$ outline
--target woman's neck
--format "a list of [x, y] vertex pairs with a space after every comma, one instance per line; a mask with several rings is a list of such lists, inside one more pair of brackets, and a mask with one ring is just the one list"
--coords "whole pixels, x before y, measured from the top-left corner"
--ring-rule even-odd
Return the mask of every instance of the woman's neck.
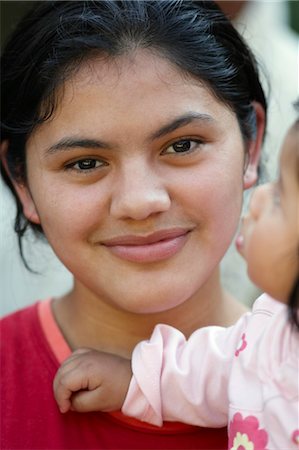
[[61, 330], [72, 349], [80, 347], [91, 347], [103, 351], [117, 354], [129, 358], [135, 345], [141, 340], [149, 338], [155, 325], [159, 323], [165, 323], [180, 329], [188, 337], [195, 329], [209, 325], [220, 325], [227, 326], [233, 324], [246, 309], [221, 289], [218, 270], [210, 281], [200, 291], [180, 305], [170, 310], [154, 314], [138, 314], [124, 311], [93, 295], [80, 283], [76, 282], [73, 290], [67, 295], [53, 302], [54, 315]]

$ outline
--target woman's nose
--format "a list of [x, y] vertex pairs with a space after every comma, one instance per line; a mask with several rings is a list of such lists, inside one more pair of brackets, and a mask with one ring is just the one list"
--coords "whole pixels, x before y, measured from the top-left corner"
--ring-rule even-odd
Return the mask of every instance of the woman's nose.
[[121, 174], [117, 181], [112, 198], [110, 210], [111, 215], [118, 219], [123, 219], [144, 220], [153, 215], [167, 211], [169, 209], [171, 202], [169, 194], [161, 177], [148, 167], [140, 164], [135, 164], [129, 168], [123, 169]]

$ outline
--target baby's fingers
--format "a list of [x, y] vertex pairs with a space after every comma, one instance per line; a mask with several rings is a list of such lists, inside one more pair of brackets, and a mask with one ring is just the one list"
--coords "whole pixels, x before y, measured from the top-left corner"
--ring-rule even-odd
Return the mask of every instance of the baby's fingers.
[[57, 381], [55, 377], [53, 385], [54, 387], [54, 396], [58, 405], [59, 409], [61, 413], [65, 413], [69, 410], [71, 409], [71, 403], [70, 399], [72, 395], [72, 390], [68, 389], [65, 385], [61, 384], [59, 380]]
[[80, 412], [103, 411], [107, 411], [111, 410], [104, 400], [103, 400], [101, 395], [102, 393], [102, 389], [103, 388], [99, 387], [91, 391], [86, 390], [82, 390], [78, 392], [73, 394], [71, 401], [71, 408], [73, 411]]
[[58, 371], [54, 379], [53, 384], [54, 396], [58, 404], [60, 411], [63, 413], [67, 412], [71, 407], [71, 398], [74, 392], [76, 392], [87, 387], [88, 382], [82, 372], [75, 369], [66, 370], [66, 367], [61, 367]]

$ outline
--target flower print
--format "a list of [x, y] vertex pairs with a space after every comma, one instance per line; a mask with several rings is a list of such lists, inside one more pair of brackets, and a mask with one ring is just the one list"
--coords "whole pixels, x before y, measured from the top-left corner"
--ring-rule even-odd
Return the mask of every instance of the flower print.
[[246, 434], [242, 434], [239, 432], [238, 431], [234, 439], [233, 446], [231, 449], [232, 450], [238, 450], [242, 449], [247, 450], [254, 450], [254, 444], [251, 442]]
[[229, 450], [267, 450], [266, 447], [268, 439], [268, 435], [265, 430], [259, 428], [259, 422], [257, 418], [253, 416], [248, 416], [243, 419], [242, 415], [240, 413], [236, 413], [233, 417], [233, 419], [230, 423], [229, 428]]
[[298, 429], [294, 431], [292, 435], [292, 440], [298, 447], [299, 449], [299, 429]]
[[235, 352], [235, 356], [238, 357], [240, 352], [244, 350], [246, 348], [247, 344], [246, 337], [245, 333], [243, 333], [240, 340], [236, 350]]

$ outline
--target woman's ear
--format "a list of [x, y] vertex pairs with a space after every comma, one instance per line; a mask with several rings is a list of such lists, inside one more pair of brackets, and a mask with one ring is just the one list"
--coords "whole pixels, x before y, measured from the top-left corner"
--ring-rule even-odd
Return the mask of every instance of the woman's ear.
[[36, 224], [40, 224], [40, 219], [37, 211], [32, 197], [30, 191], [24, 182], [19, 182], [15, 179], [14, 179], [9, 170], [6, 157], [8, 148], [8, 140], [1, 142], [0, 149], [0, 155], [1, 163], [3, 166], [6, 173], [10, 180], [21, 203], [23, 207], [23, 212], [24, 216], [28, 219], [28, 221], [32, 222]]
[[243, 186], [245, 190], [253, 186], [256, 182], [258, 178], [258, 169], [262, 147], [265, 128], [265, 111], [261, 104], [257, 102], [253, 102], [253, 108], [255, 109], [256, 117], [256, 135], [254, 140], [250, 141], [246, 156], [244, 172], [243, 179]]

